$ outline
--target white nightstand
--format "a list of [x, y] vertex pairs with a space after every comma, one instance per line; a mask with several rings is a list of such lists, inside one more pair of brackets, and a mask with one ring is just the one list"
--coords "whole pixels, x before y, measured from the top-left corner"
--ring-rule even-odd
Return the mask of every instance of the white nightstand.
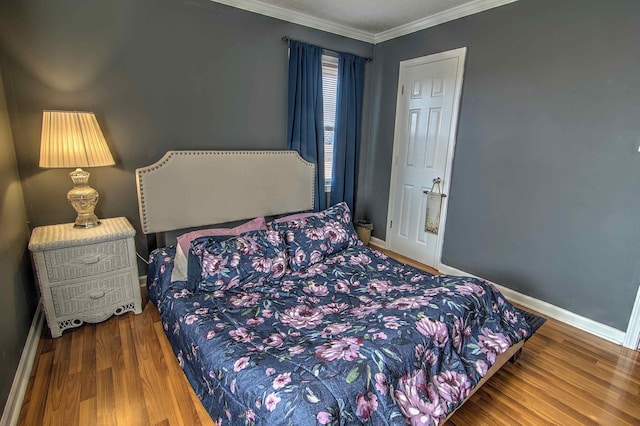
[[46, 316], [52, 337], [59, 337], [65, 329], [79, 326], [86, 322], [94, 323], [103, 321], [115, 314], [119, 315], [130, 310], [137, 314], [142, 312], [134, 239], [135, 231], [126, 218], [102, 219], [99, 226], [87, 229], [74, 228], [72, 224], [67, 224], [38, 227], [33, 230], [28, 248], [32, 253]]

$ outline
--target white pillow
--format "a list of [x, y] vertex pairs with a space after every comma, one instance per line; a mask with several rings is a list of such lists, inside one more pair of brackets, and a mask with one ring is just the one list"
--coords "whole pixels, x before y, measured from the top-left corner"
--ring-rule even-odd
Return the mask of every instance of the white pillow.
[[180, 281], [187, 281], [187, 270], [188, 260], [186, 256], [181, 247], [178, 244], [176, 247], [176, 254], [174, 260], [174, 265], [171, 277], [171, 282]]

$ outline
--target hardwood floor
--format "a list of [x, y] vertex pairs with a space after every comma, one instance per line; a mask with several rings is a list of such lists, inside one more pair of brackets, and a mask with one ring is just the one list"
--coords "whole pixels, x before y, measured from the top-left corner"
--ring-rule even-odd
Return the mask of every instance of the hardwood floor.
[[431, 267], [399, 254], [382, 248], [374, 245], [370, 245], [370, 247], [387, 255], [401, 262], [415, 267], [426, 271], [432, 274], [439, 274], [439, 271]]
[[45, 331], [41, 339], [19, 420], [21, 425], [214, 425], [190, 386], [177, 363], [162, 329], [158, 312], [152, 303], [147, 303], [141, 315], [125, 314], [95, 325], [89, 324], [70, 332], [57, 339], [51, 339]]
[[[210, 425], [214, 424], [198, 400], [181, 370], [165, 337], [157, 310], [152, 303], [147, 303], [141, 315], [126, 314], [95, 325], [87, 325], [53, 339], [44, 334], [40, 342], [19, 420], [19, 425]], [[585, 425], [592, 424], [609, 425], [640, 424], [640, 353], [626, 349], [554, 320], [550, 319], [525, 345], [522, 357], [514, 364], [508, 363], [449, 419], [449, 425]]]

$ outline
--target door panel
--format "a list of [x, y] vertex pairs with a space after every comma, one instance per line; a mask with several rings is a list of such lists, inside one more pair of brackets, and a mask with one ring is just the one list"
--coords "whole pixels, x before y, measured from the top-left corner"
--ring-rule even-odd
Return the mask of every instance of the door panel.
[[394, 157], [390, 195], [389, 220], [387, 236], [388, 248], [394, 251], [431, 266], [435, 266], [438, 240], [438, 236], [425, 231], [424, 227], [427, 205], [427, 195], [423, 192], [431, 189], [433, 179], [439, 177], [445, 180], [448, 162], [449, 142], [455, 129], [453, 124], [454, 108], [459, 97], [458, 82], [459, 56], [414, 64], [401, 64], [397, 115], [396, 120], [396, 136], [394, 142]]

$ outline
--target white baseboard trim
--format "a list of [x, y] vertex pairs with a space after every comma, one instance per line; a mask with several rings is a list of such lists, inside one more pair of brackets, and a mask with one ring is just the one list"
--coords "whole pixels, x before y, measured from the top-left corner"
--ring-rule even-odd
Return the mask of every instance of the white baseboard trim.
[[138, 277], [139, 281], [139, 284], [141, 288], [142, 288], [146, 287], [147, 277], [147, 275], [142, 275]]
[[44, 322], [44, 313], [39, 300], [31, 325], [14, 378], [10, 391], [0, 422], [0, 426], [12, 426], [17, 424], [34, 362]]
[[[631, 349], [639, 349], [640, 339], [640, 288], [638, 291], [635, 306], [631, 316], [629, 328], [626, 333], [623, 331], [590, 319], [543, 301], [521, 293], [495, 283], [497, 287], [509, 300], [547, 316], [597, 336], [604, 339]], [[445, 274], [470, 276], [475, 277], [474, 275], [447, 265], [440, 263], [434, 267]], [[386, 241], [375, 237], [371, 237], [370, 243], [387, 250]]]
[[[595, 321], [538, 299], [523, 294], [498, 284], [494, 283], [499, 290], [503, 293], [506, 298], [513, 302], [552, 318], [617, 344], [621, 345], [625, 338], [625, 332]], [[477, 277], [464, 271], [440, 263], [436, 269], [446, 274]]]
[[386, 249], [386, 241], [372, 236], [370, 239], [370, 243], [376, 246], [381, 248]]

